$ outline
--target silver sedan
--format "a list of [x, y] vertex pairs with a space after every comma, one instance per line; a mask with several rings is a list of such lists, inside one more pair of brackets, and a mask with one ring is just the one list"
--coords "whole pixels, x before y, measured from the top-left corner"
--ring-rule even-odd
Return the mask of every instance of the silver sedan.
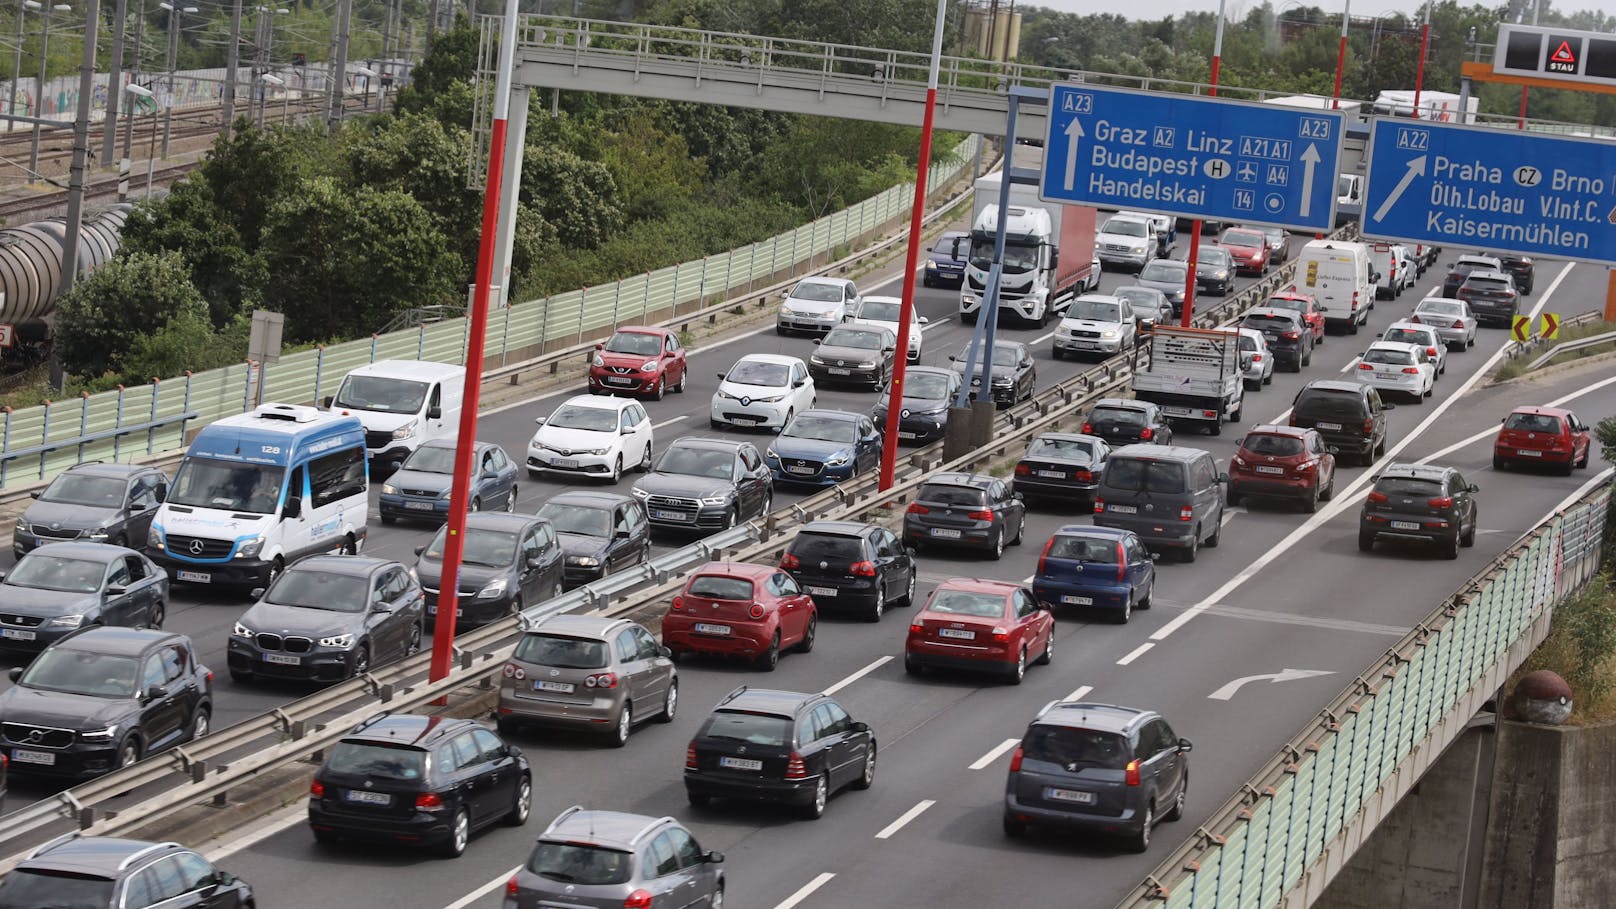
[[1478, 321], [1466, 301], [1451, 298], [1439, 297], [1428, 297], [1420, 302], [1414, 309], [1408, 321], [1434, 326], [1442, 340], [1452, 349], [1464, 350], [1475, 345]]

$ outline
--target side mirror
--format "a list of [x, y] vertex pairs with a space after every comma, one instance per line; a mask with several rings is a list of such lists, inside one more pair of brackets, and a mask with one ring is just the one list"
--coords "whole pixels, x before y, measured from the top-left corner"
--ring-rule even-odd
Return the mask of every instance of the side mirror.
[[596, 343], [594, 346], [594, 350], [598, 351], [602, 351], [604, 348], [604, 343]]
[[1502, 424], [1506, 422], [1507, 422], [1507, 416], [1503, 418], [1500, 418], [1500, 423]]
[[35, 499], [39, 499], [43, 491], [36, 490], [29, 493], [30, 498]]
[[1327, 446], [1327, 452], [1333, 456], [1339, 454], [1339, 450], [1338, 446]]
[[716, 377], [721, 381], [726, 380], [726, 374], [723, 372], [716, 373]]
[[617, 528], [614, 534], [614, 538], [619, 539], [631, 539], [631, 534], [629, 530], [622, 528]]
[[128, 589], [125, 585], [109, 585], [105, 591], [105, 596], [116, 596], [125, 594]]
[[1019, 492], [1013, 492], [1012, 495], [1015, 500], [1020, 501], [1024, 499], [1023, 493]]
[[918, 551], [912, 546], [906, 546], [905, 551], [908, 556], [912, 558], [916, 557], [918, 555]]
[[434, 420], [442, 418], [442, 411], [441, 407], [434, 406], [427, 409], [426, 414], [427, 419], [432, 419]]
[[918, 319], [918, 324], [925, 325], [930, 324], [929, 318], [921, 315]]
[[370, 605], [370, 613], [386, 613], [391, 611], [388, 602], [377, 593], [377, 598], [372, 601]]
[[1181, 753], [1187, 753], [1192, 751], [1192, 744], [1188, 739], [1181, 738], [1178, 743], [1178, 751]]
[[543, 426], [546, 422], [547, 418], [543, 417], [538, 417], [533, 420], [536, 425]]
[[158, 487], [155, 492], [154, 497], [156, 502], [160, 504], [166, 501], [166, 487]]
[[1388, 411], [1396, 409], [1396, 405], [1389, 403], [1382, 403], [1382, 410]]
[[855, 721], [850, 724], [850, 729], [855, 732], [869, 732], [869, 727], [867, 723], [860, 721]]
[[806, 385], [808, 380], [805, 378], [799, 378], [793, 382], [793, 387], [798, 388], [802, 387]]
[[292, 496], [287, 499], [282, 511], [282, 517], [289, 518], [301, 518], [303, 509], [301, 497]]
[[1376, 338], [1379, 339], [1383, 339], [1385, 334], [1384, 332], [1381, 332], [1376, 334]]
[[249, 594], [251, 598], [255, 600], [260, 598], [266, 593], [266, 588], [262, 587], [255, 587], [250, 590]]
[[530, 569], [539, 567], [542, 562], [542, 558], [540, 554], [536, 553], [530, 553], [525, 558], [524, 564]]
[[1227, 484], [1229, 481], [1229, 474], [1220, 472], [1216, 478], [1216, 482], [1223, 484]]
[[1467, 491], [1473, 493], [1480, 492], [1480, 488], [1478, 484], [1471, 484], [1467, 487]]
[[322, 400], [322, 406], [329, 409], [332, 405], [334, 400], [333, 396], [325, 396]]
[[13, 667], [8, 672], [8, 677], [10, 681], [17, 682], [22, 675], [24, 670], [23, 667]]
[[168, 690], [165, 686], [157, 685], [146, 688], [143, 694], [143, 699], [147, 701], [157, 700], [168, 696]]
[[703, 861], [707, 863], [719, 864], [725, 862], [725, 857], [723, 853], [716, 851], [708, 851], [703, 857]]
[[883, 346], [883, 353], [893, 353], [896, 349], [895, 345]]
[[812, 340], [813, 346], [819, 346], [823, 343], [821, 338], [816, 338]]

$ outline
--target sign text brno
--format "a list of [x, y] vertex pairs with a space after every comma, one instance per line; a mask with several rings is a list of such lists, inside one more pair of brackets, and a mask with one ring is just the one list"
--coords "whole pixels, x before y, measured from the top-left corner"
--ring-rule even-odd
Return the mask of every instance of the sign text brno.
[[1340, 112], [1300, 109], [1240, 101], [1075, 84], [1057, 84], [1052, 87], [1039, 195], [1046, 201], [1157, 212], [1187, 218], [1271, 225], [1315, 231], [1333, 228], [1336, 182], [1344, 119]]
[[1362, 231], [1364, 237], [1569, 258], [1616, 265], [1616, 143], [1472, 126], [1377, 118], [1372, 125]]

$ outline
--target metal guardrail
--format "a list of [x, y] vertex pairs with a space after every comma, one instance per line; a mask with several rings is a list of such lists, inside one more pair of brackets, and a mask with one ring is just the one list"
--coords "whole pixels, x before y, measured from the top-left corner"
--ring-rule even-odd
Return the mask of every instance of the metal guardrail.
[[[766, 556], [789, 542], [797, 528], [811, 520], [857, 518], [902, 502], [934, 469], [971, 469], [1002, 456], [1013, 445], [1075, 413], [1099, 397], [1122, 390], [1143, 351], [1137, 349], [1056, 383], [1028, 401], [996, 414], [994, 441], [949, 463], [938, 464], [941, 442], [912, 451], [893, 488], [878, 493], [878, 477], [871, 473], [820, 492], [766, 517], [700, 540], [636, 568], [609, 577], [457, 638], [458, 667], [440, 683], [425, 683], [429, 659], [426, 653], [335, 686], [61, 793], [0, 818], [0, 843], [17, 851], [0, 861], [0, 874], [11, 869], [38, 841], [17, 842], [72, 821], [82, 832], [100, 835], [122, 835], [200, 800], [223, 797], [231, 789], [250, 784], [261, 773], [297, 761], [335, 740], [360, 720], [381, 708], [409, 711], [450, 690], [482, 681], [499, 668], [523, 628], [548, 616], [570, 611], [607, 609], [615, 615], [652, 605], [683, 583], [678, 573], [716, 557], [748, 560]], [[1244, 312], [1290, 281], [1293, 262], [1195, 317], [1196, 324], [1207, 328]], [[130, 806], [108, 807], [117, 794], [165, 782], [162, 793]]]
[[1560, 354], [1588, 348], [1616, 341], [1616, 331], [1610, 331], [1572, 341], [1557, 343], [1527, 365], [1527, 370], [1535, 370], [1545, 365]]
[[1186, 842], [1172, 852], [1117, 909], [1205, 909], [1209, 907], [1299, 907], [1311, 904], [1373, 829], [1546, 636], [1555, 606], [1597, 574], [1612, 489], [1605, 485], [1543, 522], [1472, 578], [1369, 667], [1288, 742]]

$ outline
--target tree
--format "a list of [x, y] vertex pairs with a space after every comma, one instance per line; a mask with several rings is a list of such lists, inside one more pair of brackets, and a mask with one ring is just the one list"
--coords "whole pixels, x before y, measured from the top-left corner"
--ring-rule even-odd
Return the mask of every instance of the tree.
[[705, 179], [705, 164], [692, 158], [682, 137], [664, 132], [654, 121], [651, 111], [642, 108], [627, 112], [614, 126], [604, 147], [603, 162], [621, 196], [625, 213], [630, 219], [645, 220], [664, 217], [674, 205], [698, 191]]
[[205, 180], [187, 179], [175, 184], [167, 195], [136, 206], [123, 227], [121, 248], [130, 253], [160, 253], [172, 250], [184, 260], [192, 283], [206, 302], [212, 326], [221, 328], [256, 302], [268, 273], [264, 261], [256, 252], [246, 249], [235, 224], [229, 221], [213, 196], [212, 185]]
[[[470, 125], [471, 101], [470, 86], [474, 78], [479, 45], [479, 32], [465, 17], [457, 17], [453, 28], [437, 34], [427, 55], [412, 71], [409, 84], [401, 87], [395, 97], [395, 112], [400, 113], [425, 113], [445, 123], [466, 127]], [[452, 110], [441, 104], [445, 96], [456, 99], [454, 119], [443, 119]]]
[[525, 150], [521, 175], [523, 204], [534, 211], [549, 225], [562, 244], [579, 249], [591, 249], [606, 241], [622, 226], [623, 212], [618, 202], [617, 187], [608, 168], [598, 163], [587, 161], [557, 146], [529, 144]]
[[60, 302], [54, 344], [68, 373], [84, 377], [96, 377], [108, 373], [124, 373], [133, 361], [131, 354], [140, 335], [162, 329], [178, 316], [208, 322], [206, 303], [190, 280], [188, 268], [178, 252], [164, 251], [155, 253], [127, 251], [79, 280]]

